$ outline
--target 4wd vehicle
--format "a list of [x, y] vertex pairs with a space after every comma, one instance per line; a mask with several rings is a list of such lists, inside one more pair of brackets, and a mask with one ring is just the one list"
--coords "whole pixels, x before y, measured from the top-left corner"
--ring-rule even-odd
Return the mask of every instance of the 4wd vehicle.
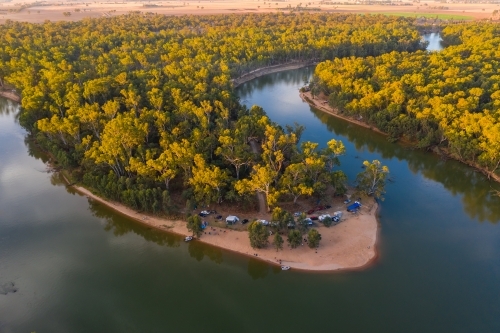
[[326, 218], [329, 217], [331, 218], [330, 214], [323, 214], [325, 215], [321, 215], [317, 218], [321, 221], [322, 221]]
[[210, 212], [209, 212], [205, 210], [201, 211], [198, 215], [202, 217], [206, 217], [206, 216], [210, 215]]
[[259, 219], [261, 220], [257, 220], [257, 222], [261, 223], [265, 226], [268, 226], [269, 224], [269, 222], [265, 220]]
[[249, 220], [247, 219], [243, 219], [242, 222], [242, 224], [245, 224], [249, 222]]

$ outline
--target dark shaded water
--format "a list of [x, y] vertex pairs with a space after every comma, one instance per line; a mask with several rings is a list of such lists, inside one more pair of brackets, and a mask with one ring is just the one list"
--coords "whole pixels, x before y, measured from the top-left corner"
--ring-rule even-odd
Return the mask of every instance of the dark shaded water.
[[383, 136], [313, 110], [298, 97], [297, 90], [313, 69], [306, 68], [266, 76], [243, 85], [238, 92], [247, 105], [258, 104], [264, 107], [272, 119], [282, 124], [298, 122], [308, 127], [302, 138], [324, 143], [333, 137], [344, 141], [348, 153], [342, 159], [342, 167], [352, 180], [359, 171], [363, 160], [379, 159], [390, 168], [394, 182], [389, 184], [386, 199], [381, 206], [380, 260], [366, 271], [329, 274], [313, 274], [279, 271], [263, 263], [194, 242], [186, 245], [179, 237], [151, 230], [125, 218], [104, 207], [68, 190], [55, 175], [46, 172], [43, 157], [25, 143], [25, 134], [15, 121], [17, 107], [2, 99], [0, 118], [0, 285], [13, 281], [19, 291], [0, 296], [0, 332], [325, 332], [499, 332], [500, 328], [500, 199], [491, 195], [490, 190], [500, 186], [489, 182], [479, 173], [456, 162], [387, 142]]

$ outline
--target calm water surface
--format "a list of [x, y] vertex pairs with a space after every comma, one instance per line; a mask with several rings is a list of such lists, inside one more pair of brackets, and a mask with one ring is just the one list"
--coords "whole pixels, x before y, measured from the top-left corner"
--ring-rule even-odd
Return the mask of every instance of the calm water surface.
[[291, 271], [282, 272], [262, 263], [194, 242], [185, 244], [180, 237], [158, 232], [139, 225], [66, 188], [56, 175], [47, 172], [43, 156], [25, 142], [25, 133], [16, 122], [17, 106], [1, 99], [0, 128], [0, 286], [13, 281], [18, 289], [16, 293], [0, 294], [0, 332], [330, 332], [500, 332], [500, 199], [491, 195], [491, 188], [500, 188], [477, 172], [456, 162], [387, 142], [385, 137], [314, 110], [300, 100], [297, 90], [312, 73], [311, 68], [272, 74], [242, 85], [238, 90], [241, 100], [249, 106], [256, 104], [263, 106], [273, 120], [281, 124], [300, 123], [308, 127], [302, 138], [323, 143], [332, 138], [341, 139], [348, 151], [342, 159], [342, 167], [352, 181], [361, 169], [362, 160], [378, 159], [389, 166], [394, 181], [388, 185], [386, 199], [381, 206], [380, 260], [366, 271], [329, 274], [310, 274]]
[[438, 51], [443, 49], [443, 45], [441, 43], [442, 39], [439, 33], [430, 33], [428, 34], [424, 34], [423, 37], [424, 40], [429, 42], [428, 47], [427, 45], [427, 50], [432, 51]]

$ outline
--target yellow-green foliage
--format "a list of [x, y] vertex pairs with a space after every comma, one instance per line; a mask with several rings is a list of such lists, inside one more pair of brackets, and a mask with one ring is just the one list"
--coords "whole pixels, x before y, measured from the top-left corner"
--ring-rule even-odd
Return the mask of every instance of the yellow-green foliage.
[[[262, 110], [244, 111], [233, 94], [231, 79], [258, 67], [294, 61], [310, 61], [350, 55], [375, 55], [394, 50], [415, 50], [421, 47], [419, 35], [411, 24], [411, 19], [369, 16], [318, 14], [280, 14], [255, 15], [184, 16], [180, 17], [135, 14], [99, 19], [85, 19], [81, 21], [34, 24], [8, 21], [0, 27], [0, 77], [15, 85], [23, 93], [21, 123], [67, 167], [80, 167], [84, 183], [95, 188], [104, 195], [141, 209], [152, 211], [170, 210], [170, 191], [191, 188], [184, 196], [204, 203], [221, 202], [225, 197], [238, 198], [237, 192], [247, 193], [255, 188], [248, 186], [248, 179], [260, 179], [270, 206], [283, 194], [309, 195], [322, 189], [306, 184], [280, 188], [280, 179], [289, 163], [297, 154], [297, 133], [286, 133], [267, 118]], [[251, 152], [249, 143], [261, 141], [262, 155]], [[236, 179], [243, 181], [235, 188]]]
[[422, 147], [438, 144], [446, 145], [454, 155], [463, 160], [478, 163], [490, 172], [497, 172], [500, 163], [500, 28], [497, 24], [471, 23], [451, 26], [444, 29], [443, 34], [444, 42], [450, 46], [439, 52], [429, 52], [419, 51], [414, 53], [394, 52], [375, 57], [337, 59], [319, 64], [316, 69], [314, 82], [328, 95], [330, 103], [343, 111], [363, 118], [386, 132], [394, 139], [404, 136], [417, 142]]

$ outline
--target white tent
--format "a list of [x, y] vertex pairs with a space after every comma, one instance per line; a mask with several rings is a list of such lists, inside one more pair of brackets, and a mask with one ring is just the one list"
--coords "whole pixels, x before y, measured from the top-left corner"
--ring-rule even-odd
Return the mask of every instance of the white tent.
[[239, 218], [237, 216], [233, 216], [231, 215], [226, 218], [226, 223], [229, 224], [233, 224], [239, 221]]

